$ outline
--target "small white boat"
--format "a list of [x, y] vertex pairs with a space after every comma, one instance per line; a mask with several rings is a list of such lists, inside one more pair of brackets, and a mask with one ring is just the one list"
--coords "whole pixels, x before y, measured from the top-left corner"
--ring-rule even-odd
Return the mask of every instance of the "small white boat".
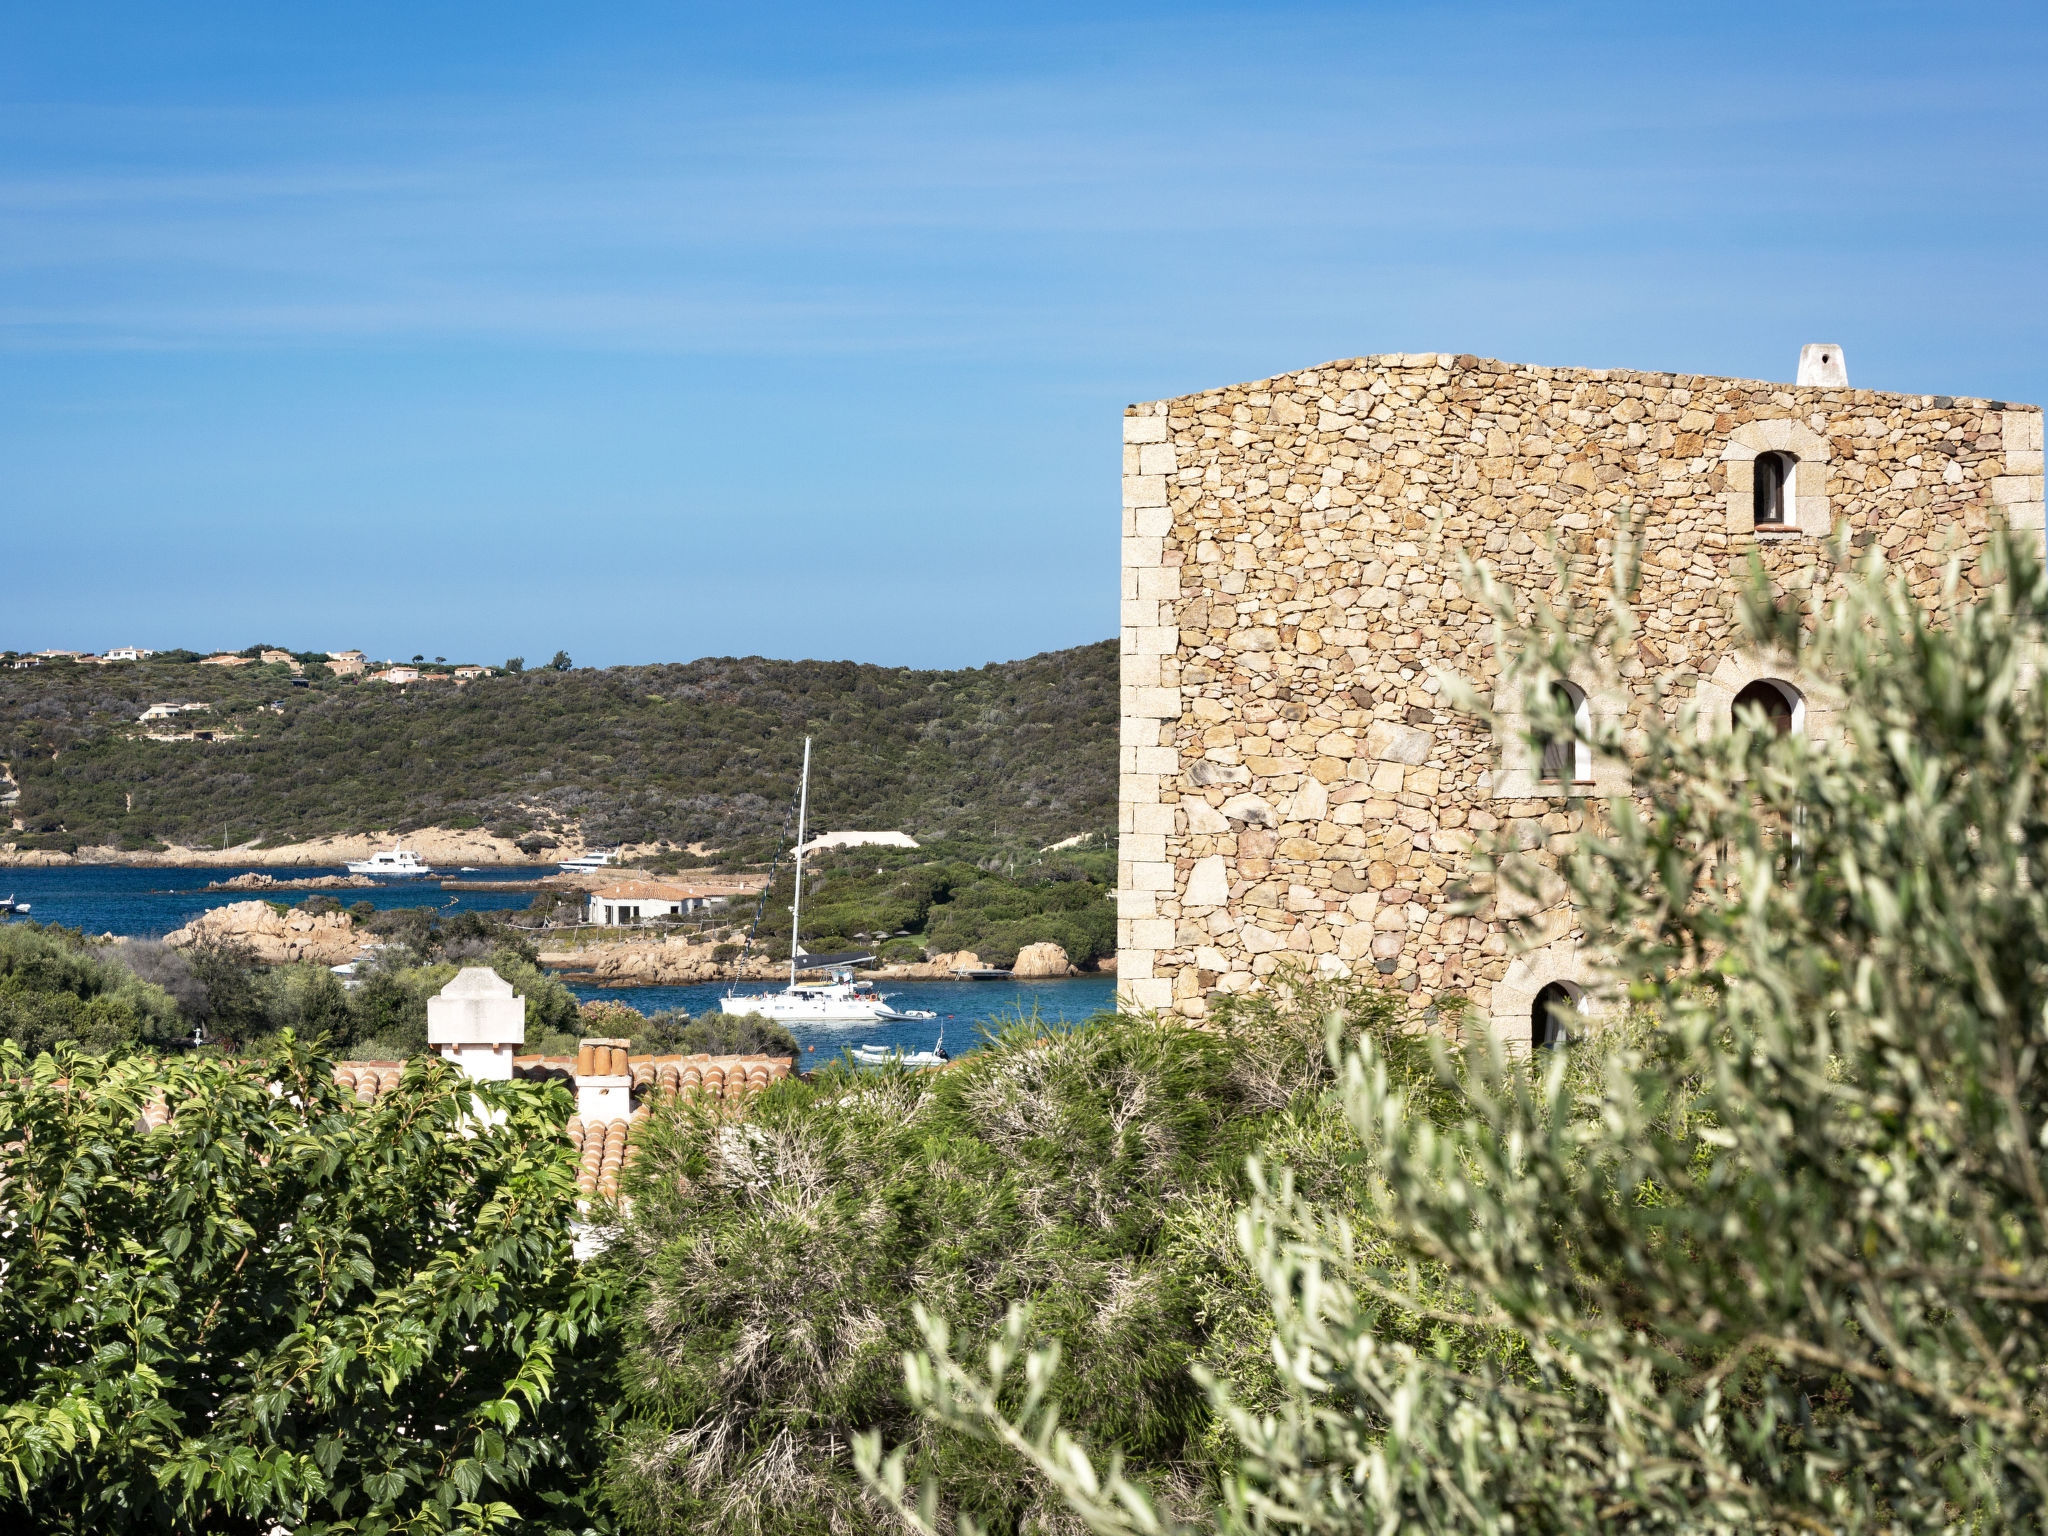
[[346, 866], [349, 873], [353, 874], [392, 878], [422, 878], [432, 876], [435, 871], [413, 851], [405, 849], [401, 846], [392, 850], [380, 851], [367, 860], [350, 862]]
[[560, 862], [557, 869], [566, 873], [599, 871], [616, 864], [619, 854], [615, 848], [594, 851]]
[[853, 1048], [850, 1053], [854, 1060], [861, 1065], [877, 1066], [894, 1064], [910, 1067], [933, 1067], [945, 1065], [952, 1060], [943, 1047], [943, 1030], [932, 1049], [907, 1052], [895, 1048], [866, 1044]]
[[31, 903], [18, 901], [11, 895], [7, 898], [0, 901], [0, 914], [10, 914], [27, 915], [31, 910]]

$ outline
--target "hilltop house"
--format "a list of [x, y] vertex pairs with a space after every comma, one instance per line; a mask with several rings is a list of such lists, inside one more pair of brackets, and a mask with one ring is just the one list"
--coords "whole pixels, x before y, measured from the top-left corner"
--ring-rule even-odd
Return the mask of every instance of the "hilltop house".
[[488, 667], [476, 665], [463, 665], [453, 669], [453, 677], [458, 681], [465, 681], [493, 675], [495, 670]]
[[406, 684], [418, 681], [421, 675], [417, 669], [411, 666], [395, 665], [369, 674], [366, 680], [395, 684]]
[[218, 653], [201, 660], [199, 664], [203, 665], [232, 667], [252, 664], [252, 658], [230, 653]]
[[[1593, 978], [1576, 914], [1561, 894], [1539, 909], [1458, 905], [1474, 834], [1506, 829], [1539, 865], [1553, 866], [1583, 824], [1585, 797], [1626, 793], [1632, 765], [1573, 749], [1535, 754], [1525, 738], [1526, 698], [1505, 696], [1487, 614], [1464, 593], [1457, 562], [1469, 550], [1523, 595], [1554, 591], [1553, 542], [1577, 556], [1604, 586], [1624, 519], [1641, 553], [1638, 655], [1617, 668], [1548, 683], [1584, 720], [1626, 723], [1654, 706], [1653, 681], [1694, 701], [1703, 729], [1726, 729], [1738, 704], [1820, 737], [1830, 730], [1827, 683], [1745, 646], [1731, 602], [1753, 557], [1780, 583], [1824, 602], [1841, 587], [1831, 537], [1877, 546], [1917, 592], [1937, 593], [1952, 548], [1966, 557], [2002, 526], [2039, 542], [2044, 527], [2041, 410], [2001, 401], [1851, 389], [1838, 347], [1815, 343], [1802, 354], [1796, 383], [1514, 364], [1449, 353], [1366, 357], [1128, 408], [1124, 418], [1118, 985], [1127, 1003], [1201, 1018], [1218, 996], [1253, 991], [1287, 964], [1377, 977], [1421, 1002], [1442, 991], [1463, 994], [1509, 1043], [1545, 1044], [1555, 1006], [1573, 1005]], [[1447, 677], [1495, 700], [1499, 730], [1448, 706]], [[1510, 942], [1509, 917], [1535, 923], [1535, 943]]]
[[113, 648], [104, 654], [103, 662], [133, 662], [143, 660], [156, 654], [153, 650], [129, 646]]
[[625, 881], [596, 890], [586, 900], [585, 922], [601, 926], [633, 925], [664, 916], [681, 916], [729, 900], [730, 890], [699, 885], [650, 881]]
[[865, 846], [878, 846], [917, 849], [920, 845], [907, 834], [899, 831], [840, 831], [822, 834], [803, 844], [797, 852], [807, 855], [818, 851]]

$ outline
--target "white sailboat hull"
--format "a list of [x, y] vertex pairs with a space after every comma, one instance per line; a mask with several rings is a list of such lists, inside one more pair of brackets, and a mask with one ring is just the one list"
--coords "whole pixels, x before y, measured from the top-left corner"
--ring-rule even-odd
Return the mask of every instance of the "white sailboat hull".
[[760, 1016], [780, 1023], [860, 1023], [929, 1021], [938, 1016], [932, 1011], [895, 1009], [881, 995], [859, 991], [839, 983], [820, 986], [754, 994], [728, 994], [721, 999], [721, 1010], [727, 1014]]

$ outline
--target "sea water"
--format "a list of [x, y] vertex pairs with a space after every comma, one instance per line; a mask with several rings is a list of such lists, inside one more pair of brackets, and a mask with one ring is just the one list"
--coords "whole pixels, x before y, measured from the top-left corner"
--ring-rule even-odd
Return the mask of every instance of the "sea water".
[[[0, 892], [30, 903], [33, 920], [124, 937], [160, 937], [213, 908], [256, 898], [300, 902], [312, 893], [330, 896], [346, 906], [365, 900], [380, 909], [428, 906], [444, 912], [522, 910], [533, 900], [530, 892], [442, 891], [437, 879], [381, 881], [375, 886], [304, 892], [208, 891], [205, 886], [257, 868], [281, 880], [347, 873], [342, 867], [211, 866], [202, 868], [79, 865], [0, 868]], [[870, 1024], [797, 1024], [789, 1027], [805, 1051], [801, 1067], [808, 1070], [861, 1044], [908, 1052], [932, 1048], [941, 1038], [952, 1056], [973, 1049], [985, 1035], [1022, 1022], [1069, 1028], [1113, 1007], [1114, 977], [1085, 976], [1045, 981], [908, 981], [876, 983], [898, 1009], [933, 1011], [935, 1020]], [[572, 981], [569, 988], [582, 1002], [609, 998], [648, 1014], [683, 1009], [695, 1015], [718, 1010], [726, 983], [673, 987], [597, 987]], [[557, 869], [550, 865], [480, 869], [460, 879], [532, 881]], [[774, 983], [740, 983], [741, 992], [775, 990]]]
[[[928, 1021], [836, 1024], [792, 1023], [786, 1026], [806, 1051], [799, 1068], [806, 1071], [863, 1044], [908, 1052], [930, 1049], [942, 1038], [947, 1052], [956, 1057], [976, 1047], [985, 1036], [1022, 1023], [1068, 1028], [1114, 1007], [1115, 979], [1109, 976], [1083, 976], [1058, 980], [942, 981], [877, 981], [874, 986], [901, 1010], [932, 1010], [938, 1018]], [[570, 988], [583, 1001], [609, 998], [647, 1013], [683, 1009], [696, 1016], [719, 1009], [726, 982], [675, 987], [595, 987], [571, 981]], [[777, 990], [774, 983], [750, 982], [738, 984], [740, 993]]]
[[439, 878], [533, 881], [558, 869], [554, 865], [481, 869], [474, 873], [446, 871], [431, 879], [379, 881], [377, 885], [317, 891], [207, 891], [206, 885], [257, 870], [282, 881], [348, 874], [343, 866], [285, 868], [247, 865], [201, 867], [31, 866], [0, 868], [0, 894], [31, 903], [33, 920], [83, 929], [87, 934], [155, 938], [181, 927], [207, 910], [247, 900], [280, 900], [294, 905], [318, 893], [347, 906], [366, 900], [375, 908], [432, 907], [446, 913], [522, 909], [532, 903], [532, 892], [442, 891]]

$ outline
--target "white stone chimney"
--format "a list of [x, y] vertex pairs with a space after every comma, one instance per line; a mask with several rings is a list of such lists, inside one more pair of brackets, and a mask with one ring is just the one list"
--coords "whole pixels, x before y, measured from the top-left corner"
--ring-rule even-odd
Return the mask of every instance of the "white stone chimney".
[[1849, 386], [1842, 349], [1837, 344], [1811, 343], [1802, 347], [1796, 381], [1798, 385], [1845, 388]]
[[488, 966], [472, 966], [464, 969], [427, 1003], [429, 1046], [476, 1079], [509, 1080], [513, 1074], [513, 1058], [525, 1040], [524, 1000]]
[[612, 1120], [625, 1120], [632, 1113], [631, 1094], [633, 1083], [628, 1056], [629, 1039], [587, 1037], [579, 1042], [576, 1083], [578, 1111], [586, 1127]]

